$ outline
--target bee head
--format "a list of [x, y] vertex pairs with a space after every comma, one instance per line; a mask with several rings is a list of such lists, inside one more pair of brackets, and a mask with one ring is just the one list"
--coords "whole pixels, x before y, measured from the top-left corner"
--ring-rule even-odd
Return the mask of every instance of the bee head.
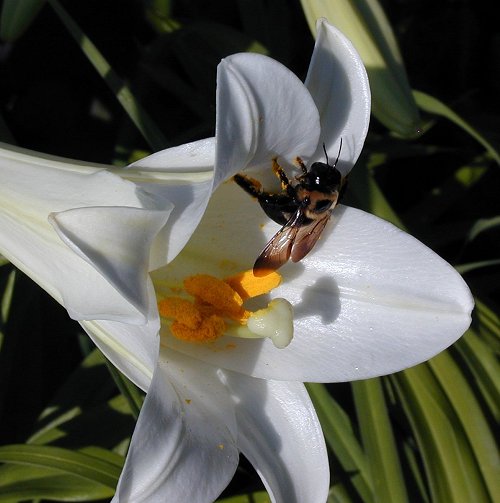
[[342, 178], [341, 174], [337, 168], [326, 163], [320, 162], [314, 162], [307, 173], [299, 177], [299, 182], [306, 190], [314, 190], [327, 193], [331, 193], [340, 189]]

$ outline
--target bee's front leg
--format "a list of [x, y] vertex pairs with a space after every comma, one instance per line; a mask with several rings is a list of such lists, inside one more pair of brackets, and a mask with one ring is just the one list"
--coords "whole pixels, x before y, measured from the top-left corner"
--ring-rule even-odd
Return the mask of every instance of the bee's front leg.
[[288, 177], [283, 169], [278, 163], [275, 157], [272, 162], [273, 162], [272, 168], [274, 173], [279, 179], [281, 183], [281, 187], [289, 196], [294, 197], [295, 195], [295, 190], [289, 181]]
[[233, 176], [233, 180], [244, 190], [253, 197], [258, 198], [262, 193], [262, 186], [260, 182], [243, 174], [239, 173]]

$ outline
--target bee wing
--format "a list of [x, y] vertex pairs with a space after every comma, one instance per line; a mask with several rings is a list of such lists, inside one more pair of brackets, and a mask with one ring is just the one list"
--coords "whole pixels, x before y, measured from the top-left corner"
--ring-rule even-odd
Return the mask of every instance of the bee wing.
[[270, 272], [277, 269], [287, 262], [290, 257], [295, 239], [300, 229], [301, 222], [305, 218], [302, 209], [299, 208], [282, 228], [272, 237], [258, 257], [254, 265], [253, 270], [255, 276], [264, 276]]
[[295, 238], [292, 244], [291, 253], [291, 260], [294, 262], [298, 262], [308, 254], [314, 246], [324, 229], [331, 215], [331, 211], [324, 213], [319, 219], [314, 220], [310, 223], [299, 228], [296, 233]]

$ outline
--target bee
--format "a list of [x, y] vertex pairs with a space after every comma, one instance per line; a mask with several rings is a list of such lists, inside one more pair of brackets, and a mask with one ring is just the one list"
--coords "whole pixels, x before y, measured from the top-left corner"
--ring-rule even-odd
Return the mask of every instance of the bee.
[[284, 265], [290, 259], [294, 262], [298, 262], [310, 252], [322, 233], [335, 207], [343, 195], [347, 180], [336, 167], [339, 159], [342, 143], [341, 139], [338, 155], [334, 163], [330, 166], [325, 146], [323, 143], [326, 162], [315, 162], [308, 168], [299, 156], [295, 159], [302, 172], [292, 183], [276, 158], [272, 162], [273, 172], [281, 182], [281, 192], [275, 193], [264, 191], [260, 182], [240, 173], [233, 177], [234, 181], [251, 196], [257, 199], [265, 213], [282, 227], [269, 241], [256, 260], [253, 269], [255, 276], [264, 276]]

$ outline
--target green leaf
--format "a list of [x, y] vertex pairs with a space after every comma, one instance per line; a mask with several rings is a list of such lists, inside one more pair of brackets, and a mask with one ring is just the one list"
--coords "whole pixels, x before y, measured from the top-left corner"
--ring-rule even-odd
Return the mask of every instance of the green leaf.
[[0, 37], [3, 41], [12, 42], [21, 36], [31, 24], [44, 4], [46, 0], [4, 0], [0, 16]]
[[106, 360], [107, 367], [114, 381], [121, 393], [128, 403], [131, 413], [135, 420], [138, 419], [144, 396], [140, 390], [115, 367], [110, 362]]
[[494, 315], [483, 303], [476, 299], [476, 312], [478, 320], [475, 323], [476, 327], [469, 329], [466, 333], [453, 347], [459, 354], [468, 371], [469, 371], [474, 378], [469, 380], [469, 386], [473, 386], [477, 396], [482, 398], [487, 406], [489, 412], [496, 422], [500, 422], [500, 365], [497, 357], [491, 347], [484, 338], [478, 333], [478, 329], [484, 331], [484, 324], [482, 320], [489, 316], [494, 318]]
[[316, 383], [307, 383], [306, 386], [322, 426], [323, 431], [327, 443], [344, 470], [348, 475], [350, 482], [356, 490], [363, 501], [368, 502], [372, 501], [373, 487], [367, 459], [354, 433], [354, 428], [350, 418], [332, 397], [324, 385]]
[[463, 274], [479, 269], [486, 267], [490, 267], [500, 265], [500, 259], [489, 260], [479, 261], [468, 263], [457, 265], [456, 268], [459, 273]]
[[390, 419], [388, 414], [380, 379], [371, 379], [351, 383], [357, 415], [364, 448], [372, 478], [374, 502], [387, 503], [402, 503], [408, 500]]
[[255, 492], [242, 495], [239, 495], [217, 500], [218, 503], [271, 503], [271, 499], [267, 493], [262, 491], [258, 491], [260, 492]]
[[495, 217], [480, 219], [476, 222], [469, 232], [467, 237], [469, 241], [474, 240], [480, 233], [489, 231], [489, 230], [498, 228], [500, 225], [500, 216], [495, 216]]
[[119, 477], [122, 466], [118, 463], [116, 459], [112, 462], [93, 455], [88, 455], [83, 452], [73, 451], [57, 447], [48, 446], [26, 445], [19, 445], [13, 444], [11, 445], [0, 446], [0, 462], [26, 465], [36, 467], [42, 467], [60, 470], [61, 472], [73, 475], [99, 483], [110, 488], [115, 488]]
[[436, 98], [420, 91], [414, 90], [413, 94], [419, 107], [426, 112], [446, 118], [461, 128], [481, 144], [497, 163], [500, 164], [500, 155], [494, 147], [475, 129], [451, 109], [446, 105]]
[[0, 503], [16, 503], [30, 499], [47, 499], [59, 501], [93, 501], [113, 497], [114, 489], [105, 486], [74, 475], [64, 474], [57, 470], [18, 465], [5, 465], [0, 468]]
[[448, 352], [444, 352], [432, 359], [428, 363], [450, 402], [467, 436], [468, 442], [476, 458], [475, 463], [482, 473], [486, 485], [492, 498], [496, 495], [500, 495], [500, 473], [498, 469], [500, 465], [500, 459], [496, 445], [495, 439], [476, 399], [463, 374]]
[[426, 363], [399, 373], [391, 377], [419, 448], [425, 470], [432, 501], [449, 501], [455, 503], [489, 503], [488, 494], [467, 437], [455, 412], [447, 396]]
[[79, 45], [83, 52], [114, 94], [132, 121], [136, 126], [146, 140], [154, 150], [160, 150], [169, 146], [169, 143], [147, 113], [137, 101], [129, 87], [121, 80], [97, 48], [92, 42], [83, 32], [57, 0], [48, 0], [50, 4], [64, 25]]
[[110, 399], [108, 397], [116, 392], [114, 384], [109, 377], [105, 359], [99, 350], [95, 349], [85, 359], [59, 390], [54, 398], [40, 416], [32, 436], [28, 439], [28, 443], [40, 445], [53, 444], [63, 447], [71, 447], [89, 445], [101, 445], [111, 449], [118, 449], [123, 452], [131, 434], [135, 423], [131, 414], [130, 405], [121, 394]]
[[358, 162], [356, 168], [351, 171], [349, 175], [349, 191], [355, 198], [360, 208], [372, 213], [392, 223], [404, 231], [405, 227], [401, 219], [391, 206], [385, 197], [373, 175], [371, 168], [371, 161], [377, 162], [371, 158], [367, 160], [363, 154], [361, 158]]

